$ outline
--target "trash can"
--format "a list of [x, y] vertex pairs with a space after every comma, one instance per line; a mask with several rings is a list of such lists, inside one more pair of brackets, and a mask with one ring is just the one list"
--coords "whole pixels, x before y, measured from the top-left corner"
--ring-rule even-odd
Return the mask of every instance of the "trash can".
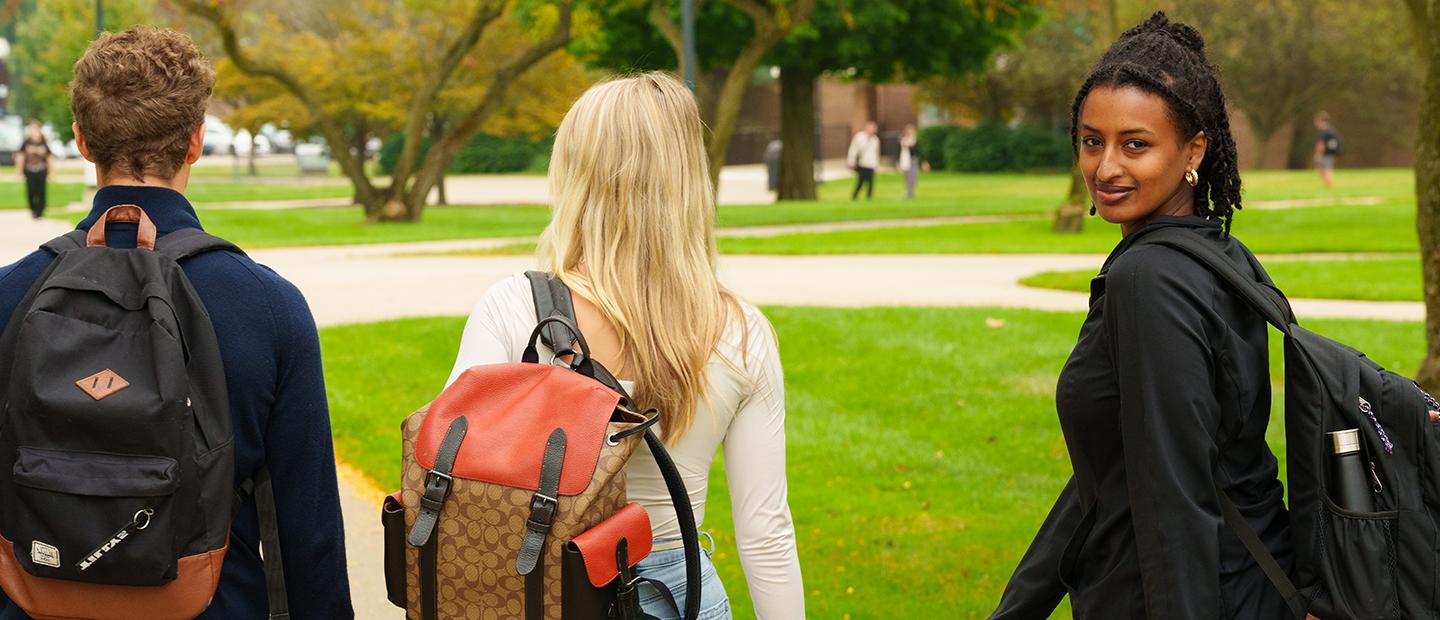
[[780, 188], [781, 164], [781, 159], [783, 147], [781, 140], [773, 140], [767, 144], [765, 151], [764, 158], [766, 165], [769, 191], [778, 192]]

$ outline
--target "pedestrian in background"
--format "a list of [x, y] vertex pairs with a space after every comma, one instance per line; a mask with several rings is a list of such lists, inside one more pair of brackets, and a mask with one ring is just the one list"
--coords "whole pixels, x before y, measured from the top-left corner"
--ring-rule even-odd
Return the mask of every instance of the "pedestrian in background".
[[877, 124], [872, 121], [866, 123], [864, 130], [854, 136], [850, 145], [847, 156], [847, 165], [857, 173], [857, 182], [852, 195], [852, 201], [857, 199], [863, 186], [866, 190], [867, 199], [873, 199], [874, 176], [880, 160], [880, 141]]
[[1333, 170], [1335, 158], [1340, 149], [1340, 141], [1338, 133], [1330, 123], [1327, 111], [1320, 111], [1313, 119], [1318, 132], [1314, 159], [1322, 181], [1326, 188], [1333, 188]]
[[42, 219], [46, 204], [46, 186], [48, 178], [48, 172], [53, 163], [54, 157], [45, 139], [39, 122], [32, 119], [28, 124], [26, 137], [16, 157], [16, 167], [26, 182], [27, 202], [33, 218], [37, 220]]
[[903, 172], [905, 180], [905, 199], [914, 199], [919, 174], [923, 168], [927, 173], [930, 165], [922, 160], [918, 146], [918, 133], [915, 124], [907, 124], [904, 129], [900, 141], [900, 153], [898, 163], [899, 169]]

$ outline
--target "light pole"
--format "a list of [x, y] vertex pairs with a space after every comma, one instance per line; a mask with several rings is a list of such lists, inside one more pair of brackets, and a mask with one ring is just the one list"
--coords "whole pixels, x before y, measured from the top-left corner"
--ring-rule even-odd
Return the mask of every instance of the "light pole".
[[[82, 197], [82, 202], [87, 205], [93, 204], [94, 195], [98, 190], [98, 168], [96, 164], [89, 162], [83, 162], [85, 187]], [[99, 38], [103, 31], [103, 0], [95, 0], [95, 39]]]
[[682, 64], [684, 68], [684, 78], [692, 91], [696, 91], [697, 67], [697, 56], [695, 42], [695, 13], [694, 0], [681, 0], [682, 18], [682, 43], [683, 53]]

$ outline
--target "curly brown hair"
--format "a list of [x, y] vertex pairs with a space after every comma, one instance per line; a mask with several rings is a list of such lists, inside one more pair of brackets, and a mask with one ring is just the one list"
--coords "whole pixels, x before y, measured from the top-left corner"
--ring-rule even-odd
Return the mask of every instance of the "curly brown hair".
[[123, 32], [102, 34], [75, 64], [71, 87], [72, 112], [93, 161], [108, 175], [124, 174], [142, 181], [147, 175], [170, 180], [185, 162], [190, 138], [202, 122], [215, 80], [214, 69], [188, 35], [174, 30], [137, 26]]

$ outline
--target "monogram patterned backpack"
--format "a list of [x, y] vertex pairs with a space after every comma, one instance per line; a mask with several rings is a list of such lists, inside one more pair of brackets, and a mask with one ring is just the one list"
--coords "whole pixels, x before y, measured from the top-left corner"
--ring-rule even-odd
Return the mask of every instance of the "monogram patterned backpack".
[[[389, 599], [412, 618], [641, 619], [639, 584], [632, 568], [649, 553], [652, 541], [649, 517], [640, 505], [626, 502], [625, 465], [642, 440], [656, 457], [678, 515], [687, 563], [686, 620], [695, 620], [699, 610], [699, 547], [694, 516], [680, 475], [652, 428], [660, 413], [638, 411], [617, 380], [594, 359], [575, 322], [569, 291], [558, 279], [539, 272], [529, 272], [540, 321], [530, 337], [521, 362], [474, 366], [403, 423], [402, 489], [386, 499], [382, 514], [386, 540], [385, 569]], [[555, 352], [554, 359], [572, 358], [569, 364], [541, 363], [540, 344]], [[667, 586], [651, 582], [664, 597], [671, 598]]]

